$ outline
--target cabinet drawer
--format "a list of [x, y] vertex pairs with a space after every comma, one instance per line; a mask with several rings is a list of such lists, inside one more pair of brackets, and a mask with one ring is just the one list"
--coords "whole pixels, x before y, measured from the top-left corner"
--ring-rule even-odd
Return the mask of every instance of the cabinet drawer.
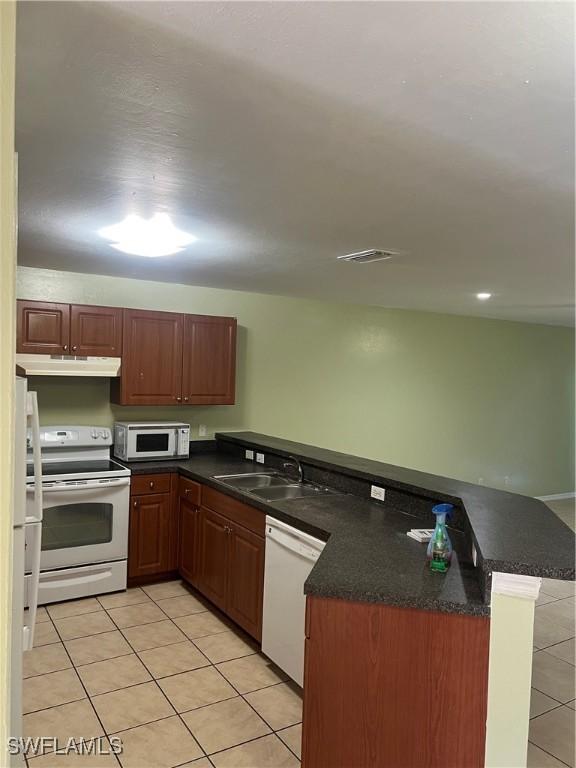
[[179, 477], [179, 497], [191, 504], [198, 506], [200, 505], [201, 487], [198, 483], [183, 477]]
[[225, 516], [230, 520], [239, 524], [259, 535], [264, 537], [265, 531], [265, 514], [259, 510], [206, 486], [202, 486], [202, 505], [219, 513]]
[[137, 495], [159, 493], [165, 493], [170, 491], [170, 474], [164, 474], [134, 475], [131, 479], [131, 495]]

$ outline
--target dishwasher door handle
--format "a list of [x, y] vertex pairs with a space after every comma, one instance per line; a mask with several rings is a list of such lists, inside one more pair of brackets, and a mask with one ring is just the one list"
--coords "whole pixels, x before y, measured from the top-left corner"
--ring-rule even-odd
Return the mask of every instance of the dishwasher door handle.
[[271, 540], [288, 550], [298, 554], [308, 560], [315, 562], [321, 553], [321, 551], [307, 545], [296, 537], [278, 530], [268, 525], [266, 534], [266, 538]]

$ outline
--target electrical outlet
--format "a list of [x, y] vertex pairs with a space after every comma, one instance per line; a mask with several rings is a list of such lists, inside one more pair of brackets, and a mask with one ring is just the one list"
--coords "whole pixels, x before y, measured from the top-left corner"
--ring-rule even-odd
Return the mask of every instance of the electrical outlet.
[[371, 485], [371, 497], [378, 500], [383, 501], [385, 500], [385, 489], [374, 485]]
[[208, 433], [208, 430], [206, 425], [201, 424], [198, 429], [198, 433], [199, 437], [206, 437]]
[[262, 453], [256, 453], [256, 462], [262, 464], [264, 464], [265, 460], [265, 455]]
[[245, 459], [254, 461], [254, 451], [249, 449], [246, 449], [245, 452]]

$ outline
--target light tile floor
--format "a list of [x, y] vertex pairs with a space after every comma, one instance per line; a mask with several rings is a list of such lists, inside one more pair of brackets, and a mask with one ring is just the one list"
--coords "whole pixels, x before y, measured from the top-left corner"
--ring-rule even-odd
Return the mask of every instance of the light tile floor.
[[[533, 667], [528, 759], [528, 768], [562, 768], [575, 766], [575, 732], [576, 728], [575, 693], [576, 668], [575, 647], [575, 630], [576, 585], [572, 582], [544, 579], [535, 610]], [[573, 531], [575, 527], [573, 499], [548, 504]]]
[[258, 650], [253, 641], [179, 581], [126, 590], [122, 593], [74, 601], [39, 609], [34, 649], [24, 656], [24, 737], [53, 736], [63, 745], [71, 736], [76, 743], [94, 737], [121, 737], [124, 751], [118, 755], [57, 755], [49, 747], [44, 755], [28, 755], [28, 768], [64, 768], [68, 766], [144, 768], [293, 768], [300, 765], [302, 703], [300, 690]]

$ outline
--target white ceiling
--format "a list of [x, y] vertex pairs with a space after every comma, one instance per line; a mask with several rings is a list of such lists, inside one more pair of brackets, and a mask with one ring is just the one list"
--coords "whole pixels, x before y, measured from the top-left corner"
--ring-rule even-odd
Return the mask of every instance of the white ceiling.
[[[208, 286], [547, 323], [570, 324], [574, 306], [573, 231], [573, 7], [572, 3], [506, 2], [174, 2], [83, 3], [23, 2], [18, 5], [17, 133], [20, 171], [19, 263], [89, 273], [113, 274]], [[180, 254], [158, 260], [118, 254], [96, 232], [134, 212], [147, 216], [156, 211], [168, 211], [177, 225], [200, 238]], [[394, 261], [362, 265], [335, 263], [336, 255], [373, 247], [395, 248], [407, 252]], [[474, 297], [477, 291], [492, 291], [495, 297], [482, 304]]]

